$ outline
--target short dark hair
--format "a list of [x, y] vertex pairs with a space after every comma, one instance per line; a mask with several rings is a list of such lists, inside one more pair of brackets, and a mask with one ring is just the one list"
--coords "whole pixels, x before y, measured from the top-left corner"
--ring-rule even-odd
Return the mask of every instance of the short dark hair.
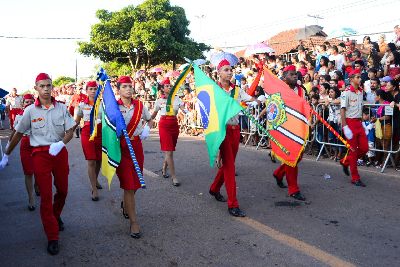
[[363, 60], [357, 60], [353, 63], [356, 64], [358, 64], [363, 67], [364, 67], [364, 63]]
[[373, 78], [369, 80], [372, 81], [376, 81], [379, 86], [380, 84], [380, 80], [377, 78]]
[[330, 89], [331, 88], [329, 83], [322, 83], [321, 86], [322, 86], [327, 90], [329, 91]]
[[333, 50], [337, 52], [338, 52], [338, 47], [335, 45], [334, 45], [330, 48]]
[[368, 69], [368, 72], [372, 72], [376, 74], [377, 74], [377, 69], [373, 67], [372, 67]]
[[362, 113], [368, 115], [370, 114], [370, 109], [368, 107], [364, 107], [366, 108], [363, 108]]

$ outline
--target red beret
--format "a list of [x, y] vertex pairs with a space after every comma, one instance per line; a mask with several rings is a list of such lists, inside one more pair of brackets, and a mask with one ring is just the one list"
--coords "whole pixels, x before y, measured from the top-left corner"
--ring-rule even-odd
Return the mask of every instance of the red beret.
[[286, 66], [283, 70], [283, 72], [292, 71], [296, 71], [296, 67], [293, 65], [290, 65]]
[[352, 69], [349, 73], [349, 77], [351, 77], [357, 74], [360, 74], [360, 69]]
[[166, 85], [166, 84], [170, 85], [171, 84], [169, 78], [168, 77], [166, 78], [162, 81], [161, 82], [160, 84], [162, 85]]
[[37, 75], [35, 82], [37, 82], [43, 80], [51, 80], [51, 79], [48, 74], [44, 73], [41, 73]]
[[86, 88], [91, 87], [97, 87], [97, 82], [95, 81], [90, 81], [86, 83]]
[[230, 66], [230, 64], [228, 60], [224, 59], [218, 64], [217, 68], [218, 70], [224, 66]]
[[117, 82], [120, 83], [128, 83], [132, 84], [132, 80], [130, 76], [120, 76]]
[[24, 100], [29, 99], [35, 100], [34, 99], [34, 95], [30, 94], [25, 94], [23, 97]]

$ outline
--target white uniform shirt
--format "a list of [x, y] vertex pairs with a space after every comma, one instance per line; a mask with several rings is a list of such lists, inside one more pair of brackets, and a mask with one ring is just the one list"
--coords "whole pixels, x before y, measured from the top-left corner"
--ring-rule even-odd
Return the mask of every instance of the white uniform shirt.
[[[239, 104], [242, 102], [246, 102], [251, 100], [252, 98], [253, 97], [249, 95], [242, 89], [237, 87], [239, 90], [238, 98], [236, 100]], [[239, 123], [239, 114], [235, 115], [235, 116], [228, 120], [227, 125], [238, 125]], [[224, 90], [227, 94], [231, 95], [231, 91], [234, 89], [232, 88], [231, 87], [229, 91]]]
[[[123, 105], [121, 100], [118, 101], [118, 102], [120, 110], [124, 119], [126, 125], [127, 127], [132, 118], [134, 111], [135, 107], [136, 108], [133, 103], [133, 101], [129, 107], [127, 107]], [[132, 136], [138, 136], [142, 133], [144, 126], [145, 121], [149, 121], [151, 119], [151, 115], [146, 106], [144, 104], [143, 107], [141, 119], [136, 128]]]
[[363, 93], [361, 90], [354, 91], [356, 90], [351, 86], [345, 90], [341, 95], [341, 108], [345, 108], [346, 110], [345, 117], [348, 118], [361, 118], [362, 116]]
[[[14, 128], [16, 128], [22, 117], [22, 115], [18, 115], [15, 117], [14, 124]], [[22, 134], [26, 135], [30, 135], [31, 134], [31, 130], [28, 130]]]
[[90, 114], [93, 107], [93, 106], [85, 102], [80, 102], [77, 107], [77, 116], [82, 117], [85, 123], [90, 121]]
[[39, 100], [38, 98], [34, 104], [26, 107], [21, 119], [15, 129], [18, 133], [24, 133], [31, 129], [30, 142], [31, 146], [35, 147], [51, 145], [53, 143], [60, 141], [64, 138], [66, 131], [72, 128], [75, 124], [75, 122], [68, 111], [66, 105], [53, 101], [52, 105], [47, 109], [40, 104]]
[[[154, 111], [156, 112], [160, 111], [160, 115], [163, 116], [167, 114], [166, 109], [167, 98], [160, 98], [155, 101]], [[174, 114], [175, 115], [177, 114], [180, 107], [185, 105], [184, 104], [184, 103], [177, 95], [174, 100], [173, 106]]]
[[10, 110], [15, 109], [21, 109], [22, 107], [22, 105], [23, 97], [18, 95], [14, 97], [10, 96], [7, 97], [6, 104], [7, 107], [10, 107]]

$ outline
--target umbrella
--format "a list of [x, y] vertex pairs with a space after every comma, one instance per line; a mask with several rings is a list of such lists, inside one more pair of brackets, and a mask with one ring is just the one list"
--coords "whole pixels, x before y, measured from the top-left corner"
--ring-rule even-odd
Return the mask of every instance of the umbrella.
[[175, 71], [171, 70], [172, 71], [168, 71], [165, 76], [166, 77], [179, 77], [180, 73], [179, 71]]
[[297, 40], [308, 39], [312, 36], [316, 36], [315, 35], [326, 37], [327, 35], [322, 31], [323, 27], [316, 25], [312, 25], [308, 26], [303, 27], [305, 28], [300, 28], [297, 34], [296, 38]]
[[4, 98], [8, 93], [9, 95], [9, 92], [5, 90], [0, 88], [0, 98]]
[[245, 53], [244, 55], [247, 57], [254, 54], [267, 53], [273, 53], [275, 52], [272, 48], [267, 45], [263, 43], [256, 43], [258, 44], [251, 45], [246, 48]]
[[138, 70], [135, 75], [135, 78], [137, 78], [141, 76], [145, 71], [146, 70], [140, 69], [142, 70]]
[[178, 69], [178, 70], [182, 71], [185, 67], [189, 65], [188, 63], [184, 63], [186, 64], [182, 64]]
[[195, 63], [197, 65], [202, 65], [206, 64], [207, 61], [204, 59], [197, 59], [192, 62]]
[[330, 36], [333, 38], [335, 37], [339, 37], [350, 36], [358, 34], [359, 33], [355, 30], [351, 28], [347, 27], [341, 27], [343, 28], [336, 29], [332, 31], [329, 35]]
[[210, 58], [210, 61], [213, 66], [217, 66], [223, 59], [225, 59], [229, 62], [231, 66], [233, 66], [237, 64], [239, 60], [238, 59], [234, 54], [226, 52], [219, 52], [212, 54]]
[[160, 73], [164, 70], [160, 67], [157, 67], [153, 68], [154, 69], [150, 72], [160, 72]]

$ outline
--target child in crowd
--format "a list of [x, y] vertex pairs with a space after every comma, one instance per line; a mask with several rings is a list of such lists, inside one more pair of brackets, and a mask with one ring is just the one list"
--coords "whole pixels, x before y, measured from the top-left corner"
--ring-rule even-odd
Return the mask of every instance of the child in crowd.
[[369, 116], [370, 111], [368, 108], [364, 108], [363, 111], [363, 120], [362, 124], [365, 130], [368, 140], [369, 151], [367, 152], [366, 157], [367, 157], [366, 166], [374, 165], [375, 152], [371, 150], [374, 148], [375, 138], [375, 131], [374, 127], [375, 125], [370, 120], [370, 114]]

